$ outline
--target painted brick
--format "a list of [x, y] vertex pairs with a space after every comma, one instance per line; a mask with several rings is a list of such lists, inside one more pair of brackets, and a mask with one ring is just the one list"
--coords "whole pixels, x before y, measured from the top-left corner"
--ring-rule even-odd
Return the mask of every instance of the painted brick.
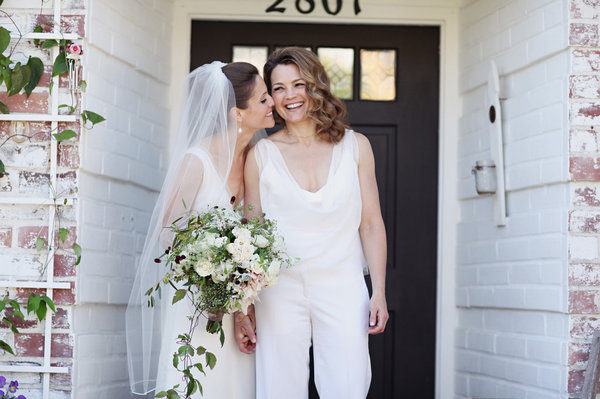
[[569, 370], [568, 375], [568, 393], [580, 393], [583, 387], [585, 370]]
[[569, 82], [569, 94], [570, 98], [585, 98], [594, 99], [600, 97], [600, 76], [590, 75], [571, 75]]
[[569, 291], [569, 313], [586, 314], [593, 314], [600, 313], [600, 307], [598, 306], [598, 302], [600, 298], [598, 298], [598, 291], [592, 290], [580, 290], [576, 291]]
[[8, 248], [12, 246], [12, 233], [13, 229], [9, 227], [7, 228], [0, 228], [0, 249], [1, 247], [5, 248]]
[[575, 19], [596, 19], [600, 18], [600, 3], [596, 0], [571, 0], [569, 8], [570, 14], [570, 18]]
[[75, 263], [77, 259], [75, 256], [58, 254], [54, 258], [54, 277], [72, 277], [76, 275], [76, 268]]
[[571, 176], [572, 180], [579, 181], [596, 181], [600, 180], [600, 158], [592, 157], [582, 157], [572, 156], [570, 159], [570, 164], [569, 169]]
[[580, 102], [571, 102], [569, 108], [570, 120], [572, 125], [598, 125], [598, 122], [600, 122], [600, 103], [592, 101], [584, 101]]
[[79, 147], [76, 145], [69, 145], [61, 141], [58, 146], [58, 159], [57, 157], [58, 166], [68, 168], [75, 168], [79, 167], [80, 160], [79, 155]]
[[[43, 356], [44, 344], [44, 335], [40, 333], [22, 333], [15, 336], [15, 343], [14, 348], [16, 356], [31, 357], [39, 357]], [[70, 335], [61, 333], [53, 333], [51, 340], [51, 357], [65, 357], [69, 358], [73, 356], [73, 350], [72, 339]]]
[[54, 303], [57, 305], [71, 305], [75, 303], [75, 295], [74, 282], [71, 282], [71, 289], [58, 289], [54, 290]]
[[569, 251], [569, 255], [571, 259], [580, 259], [587, 260], [596, 259], [598, 256], [598, 237], [593, 237], [571, 236], [570, 240]]
[[589, 185], [581, 186], [573, 188], [572, 204], [576, 206], [583, 206], [596, 207], [600, 206], [600, 188], [593, 184]]
[[70, 194], [74, 194], [78, 191], [77, 180], [77, 171], [68, 171], [70, 172], [59, 173], [57, 176], [57, 180], [56, 182], [57, 186], [56, 191], [60, 193]]
[[0, 101], [7, 105], [7, 106], [11, 112], [43, 113], [48, 113], [48, 93], [44, 92], [34, 92], [28, 97], [24, 94], [15, 95], [8, 97], [6, 92], [0, 92]]
[[52, 338], [51, 357], [73, 358], [73, 340], [70, 334], [62, 333], [53, 333]]
[[597, 211], [581, 211], [579, 210], [569, 212], [569, 231], [577, 233], [596, 233], [600, 232], [600, 209]]
[[569, 139], [569, 146], [570, 152], [597, 152], [598, 150], [597, 135], [595, 130], [591, 129], [571, 129]]
[[24, 171], [19, 172], [19, 192], [25, 194], [36, 194], [43, 195], [49, 193], [50, 176], [46, 173]]
[[594, 47], [600, 47], [600, 37], [598, 25], [587, 24], [583, 23], [570, 23], [569, 40], [569, 44], [573, 46]]
[[591, 345], [590, 343], [580, 343], [570, 342], [569, 345], [569, 354], [568, 363], [569, 365], [579, 369], [586, 367], [589, 356], [589, 352]]
[[57, 307], [56, 312], [53, 317], [52, 322], [52, 327], [58, 329], [70, 329], [69, 314], [66, 308], [61, 307]]
[[39, 357], [43, 356], [44, 338], [43, 334], [37, 333], [21, 333], [14, 336], [14, 344], [13, 348], [16, 356], [31, 357]]
[[47, 248], [48, 232], [48, 226], [27, 226], [25, 227], [20, 227], [18, 230], [18, 246], [21, 248], [25, 248], [29, 249], [36, 248], [36, 242], [38, 237], [46, 239], [46, 244], [43, 248]]
[[576, 263], [572, 264], [569, 264], [568, 268], [569, 280], [569, 285], [572, 286], [597, 287], [600, 287], [600, 264], [591, 264], [587, 263], [581, 264]]
[[571, 53], [572, 55], [572, 68], [573, 72], [577, 73], [596, 72], [600, 71], [600, 49], [578, 49], [572, 49]]
[[595, 331], [600, 330], [600, 320], [598, 317], [581, 315], [572, 315], [569, 317], [570, 327], [570, 335], [572, 339], [580, 339], [591, 340], [592, 337]]

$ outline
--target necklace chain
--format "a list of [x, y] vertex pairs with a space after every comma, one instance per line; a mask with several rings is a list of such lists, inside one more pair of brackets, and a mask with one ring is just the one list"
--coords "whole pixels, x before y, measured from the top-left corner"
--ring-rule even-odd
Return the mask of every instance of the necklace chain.
[[291, 137], [302, 139], [305, 138], [315, 137], [319, 134], [315, 133], [314, 133], [310, 135], [296, 135], [290, 134], [288, 130], [286, 128], [285, 133], [285, 134]]

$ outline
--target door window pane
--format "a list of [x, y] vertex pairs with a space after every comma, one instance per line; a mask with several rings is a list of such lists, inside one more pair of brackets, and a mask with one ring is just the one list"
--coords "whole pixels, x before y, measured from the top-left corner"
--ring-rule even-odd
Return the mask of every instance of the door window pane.
[[350, 48], [334, 48], [320, 47], [317, 51], [318, 56], [326, 71], [329, 77], [333, 94], [342, 99], [347, 99], [351, 100], [353, 97], [353, 82], [354, 60], [354, 49]]
[[360, 87], [360, 100], [390, 101], [396, 98], [396, 92], [395, 88], [396, 84], [395, 80], [396, 50], [370, 50], [360, 49], [361, 74]]
[[263, 67], [267, 60], [268, 48], [267, 46], [248, 46], [234, 45], [233, 48], [232, 62], [247, 62], [254, 65], [258, 70], [261, 76], [263, 72]]

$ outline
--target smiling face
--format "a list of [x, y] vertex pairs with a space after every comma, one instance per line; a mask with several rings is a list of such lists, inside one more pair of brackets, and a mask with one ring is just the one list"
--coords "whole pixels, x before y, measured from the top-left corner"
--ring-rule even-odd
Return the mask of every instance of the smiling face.
[[310, 103], [310, 99], [306, 91], [306, 81], [301, 77], [299, 69], [294, 63], [276, 65], [271, 74], [271, 90], [277, 113], [288, 123], [298, 123], [306, 120], [309, 115]]
[[239, 109], [243, 126], [243, 130], [252, 133], [260, 129], [273, 127], [275, 122], [274, 121], [272, 110], [273, 104], [273, 100], [267, 91], [267, 88], [262, 78], [258, 75], [256, 75], [255, 82], [251, 97], [247, 100], [247, 107], [244, 109]]

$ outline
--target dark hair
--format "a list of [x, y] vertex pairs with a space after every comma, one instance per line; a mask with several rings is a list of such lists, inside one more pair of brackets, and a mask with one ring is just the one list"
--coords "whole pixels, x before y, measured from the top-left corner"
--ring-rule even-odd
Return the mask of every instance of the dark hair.
[[259, 70], [253, 65], [246, 62], [232, 62], [221, 68], [223, 72], [232, 84], [235, 95], [236, 105], [238, 108], [245, 109], [248, 107], [248, 101], [252, 95], [256, 80], [256, 76], [259, 76]]
[[[269, 57], [264, 67], [264, 79], [270, 94], [272, 89], [271, 75], [276, 66], [281, 65], [295, 64], [298, 68], [301, 76], [306, 83], [306, 92], [311, 101], [311, 107], [309, 111], [309, 116], [317, 124], [317, 134], [324, 140], [334, 143], [339, 142], [343, 137], [347, 126], [343, 119], [346, 113], [345, 104], [331, 93], [329, 79], [323, 66], [316, 55], [312, 51], [299, 47], [286, 47], [274, 51]], [[277, 122], [286, 125], [282, 118], [274, 112]]]

